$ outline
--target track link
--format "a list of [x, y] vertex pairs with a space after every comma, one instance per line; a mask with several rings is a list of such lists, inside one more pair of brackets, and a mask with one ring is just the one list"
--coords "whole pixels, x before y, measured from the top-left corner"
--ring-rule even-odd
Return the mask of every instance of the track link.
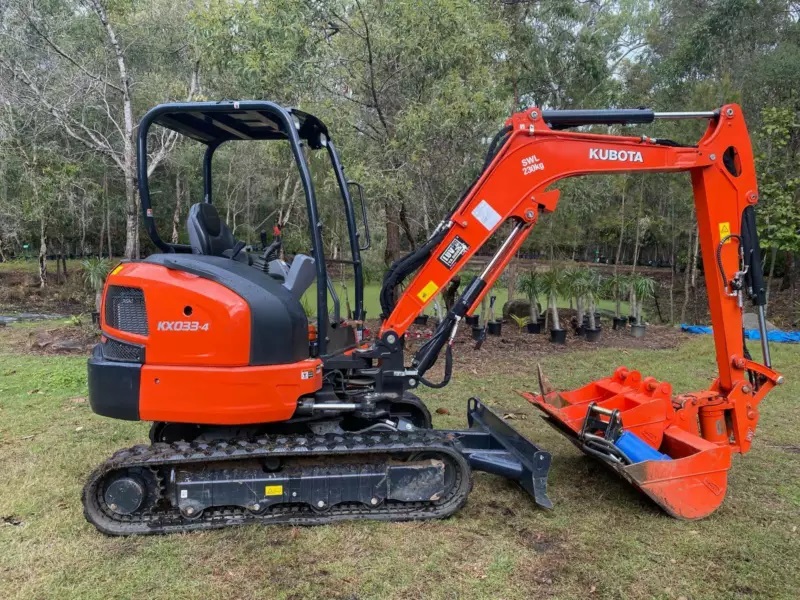
[[[363, 519], [399, 521], [445, 518], [464, 506], [472, 486], [471, 470], [451, 434], [429, 430], [418, 430], [406, 433], [392, 432], [268, 436], [252, 440], [230, 440], [164, 443], [134, 446], [117, 452], [91, 474], [83, 490], [84, 516], [100, 531], [109, 535], [138, 535], [186, 532], [252, 524], [282, 524], [311, 525]], [[240, 507], [221, 506], [205, 510], [201, 516], [190, 518], [184, 516], [169, 500], [163, 489], [170, 469], [187, 467], [213, 468], [218, 464], [274, 458], [286, 459], [301, 458], [305, 460], [320, 458], [320, 464], [366, 462], [379, 457], [402, 460], [417, 454], [442, 460], [452, 472], [451, 485], [439, 499], [422, 502], [387, 501], [378, 506], [368, 506], [361, 503], [342, 503], [320, 512], [305, 504], [277, 504], [266, 512], [257, 514]], [[116, 474], [131, 469], [143, 469], [153, 473], [150, 496], [158, 500], [127, 516], [114, 511], [106, 503], [104, 496], [105, 486]]]

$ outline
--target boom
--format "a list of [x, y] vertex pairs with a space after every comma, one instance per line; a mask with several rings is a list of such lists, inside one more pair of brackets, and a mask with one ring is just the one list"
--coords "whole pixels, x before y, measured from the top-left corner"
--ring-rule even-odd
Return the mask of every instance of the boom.
[[[613, 376], [566, 396], [525, 395], [585, 450], [587, 435], [598, 437], [599, 426], [587, 429], [586, 423], [600, 413], [602, 428], [620, 424], [634, 431], [642, 424], [645, 440], [653, 447], [681, 457], [724, 448], [714, 459], [724, 478], [730, 451], [746, 452], [750, 447], [758, 420], [758, 403], [781, 378], [772, 368], [765, 333], [762, 329], [763, 365], [752, 361], [745, 347], [742, 332], [743, 296], [748, 295], [758, 309], [762, 324], [765, 294], [753, 208], [759, 199], [750, 140], [740, 106], [730, 104], [710, 113], [655, 113], [649, 110], [545, 111], [535, 108], [512, 115], [494, 142], [482, 174], [422, 248], [394, 264], [385, 278], [381, 298], [385, 316], [380, 333], [382, 340], [400, 338], [423, 309], [507, 221], [513, 225], [510, 233], [483, 271], [467, 287], [430, 340], [415, 356], [412, 367], [420, 378], [434, 363], [442, 348], [447, 345], [446, 383], [452, 367], [450, 348], [459, 322], [467, 314], [471, 314], [532, 230], [540, 215], [556, 209], [560, 192], [550, 187], [560, 180], [573, 176], [630, 172], [689, 172], [691, 176], [719, 375], [708, 391], [672, 398], [670, 385], [644, 379], [636, 371], [620, 370]], [[686, 147], [668, 140], [646, 137], [603, 135], [562, 129], [590, 124], [645, 123], [658, 119], [699, 118], [710, 121], [698, 144]], [[670, 512], [690, 518], [703, 515], [711, 503], [683, 512], [668, 500], [655, 499]], [[395, 290], [400, 281], [418, 268], [417, 273], [395, 303]], [[724, 481], [705, 485], [720, 499], [724, 496]], [[683, 439], [686, 432], [700, 440]], [[645, 476], [636, 484], [645, 489]], [[611, 385], [607, 393], [596, 388]], [[604, 402], [614, 409], [603, 409]]]

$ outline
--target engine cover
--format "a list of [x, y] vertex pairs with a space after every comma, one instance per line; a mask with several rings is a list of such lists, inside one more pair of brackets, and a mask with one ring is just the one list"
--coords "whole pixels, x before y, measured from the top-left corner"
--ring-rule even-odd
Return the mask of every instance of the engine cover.
[[156, 254], [141, 262], [127, 263], [109, 276], [104, 303], [102, 327], [105, 334], [114, 339], [144, 347], [145, 362], [150, 365], [233, 366], [258, 366], [288, 364], [309, 358], [308, 321], [302, 306], [277, 280], [245, 264], [221, 257], [177, 254]]

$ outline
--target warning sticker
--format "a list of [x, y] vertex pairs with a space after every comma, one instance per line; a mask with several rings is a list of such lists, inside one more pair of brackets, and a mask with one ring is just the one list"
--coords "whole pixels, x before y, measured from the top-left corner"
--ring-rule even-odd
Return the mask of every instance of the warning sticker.
[[283, 485], [266, 485], [265, 488], [265, 496], [276, 496], [283, 495]]
[[461, 257], [466, 253], [470, 246], [459, 236], [455, 236], [446, 249], [439, 255], [438, 260], [449, 269], [452, 269]]
[[[719, 222], [719, 227], [720, 241], [731, 235], [731, 230], [729, 222]], [[723, 242], [727, 244], [731, 241], [729, 237], [728, 239]]]
[[315, 372], [314, 370], [303, 370], [305, 371], [301, 371], [301, 380], [309, 380], [314, 378]]
[[499, 222], [501, 218], [500, 214], [485, 200], [482, 200], [472, 212], [472, 216], [476, 218], [487, 230], [492, 230]]
[[439, 288], [434, 281], [429, 281], [417, 295], [417, 296], [421, 301], [425, 302], [433, 296], [437, 292]]

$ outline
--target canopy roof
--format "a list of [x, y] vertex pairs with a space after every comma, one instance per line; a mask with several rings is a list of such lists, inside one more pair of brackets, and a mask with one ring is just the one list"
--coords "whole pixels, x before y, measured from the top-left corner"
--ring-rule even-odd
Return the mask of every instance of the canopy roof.
[[327, 137], [327, 129], [323, 123], [313, 115], [265, 101], [224, 101], [222, 102], [195, 102], [162, 104], [152, 110], [152, 122], [206, 144], [217, 144], [228, 141], [243, 140], [283, 140], [287, 139], [283, 124], [287, 113], [296, 125], [299, 137], [310, 143], [312, 147], [318, 147], [321, 133]]

